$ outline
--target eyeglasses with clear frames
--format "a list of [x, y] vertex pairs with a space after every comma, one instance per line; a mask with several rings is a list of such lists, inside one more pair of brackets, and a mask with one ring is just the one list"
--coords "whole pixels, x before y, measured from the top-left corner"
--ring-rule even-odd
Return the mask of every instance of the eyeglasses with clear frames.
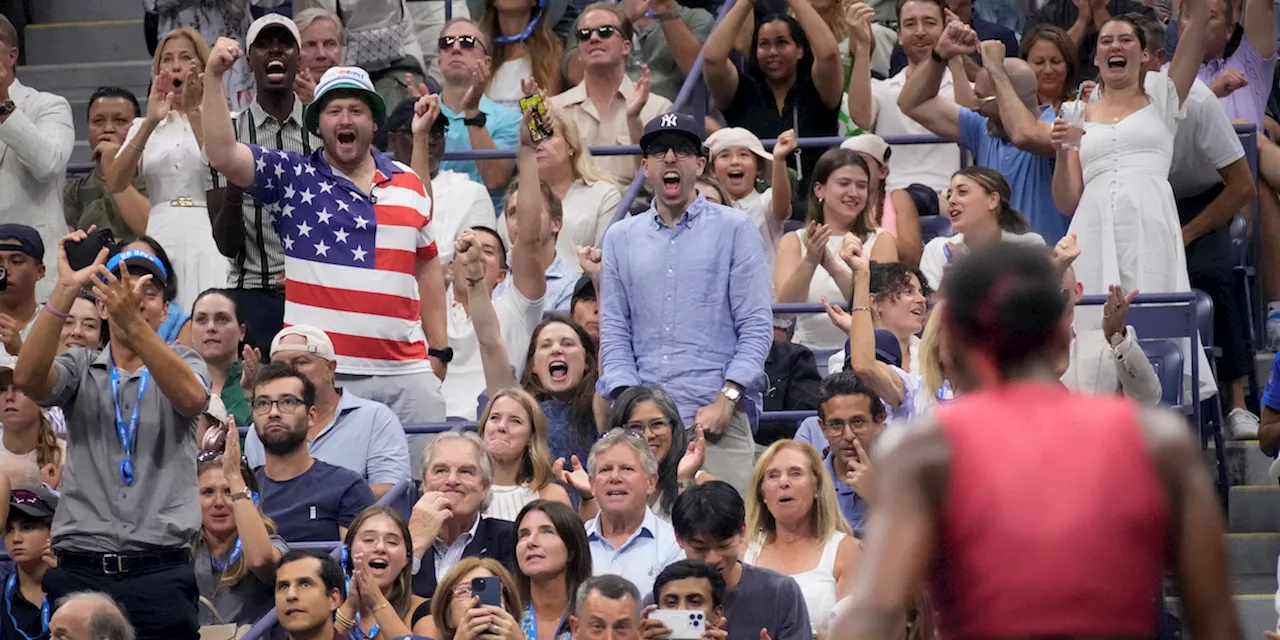
[[624, 427], [632, 437], [641, 438], [645, 438], [645, 432], [648, 431], [656, 434], [670, 429], [672, 425], [669, 421], [663, 418], [659, 418], [648, 422], [642, 422], [636, 421], [627, 423]]

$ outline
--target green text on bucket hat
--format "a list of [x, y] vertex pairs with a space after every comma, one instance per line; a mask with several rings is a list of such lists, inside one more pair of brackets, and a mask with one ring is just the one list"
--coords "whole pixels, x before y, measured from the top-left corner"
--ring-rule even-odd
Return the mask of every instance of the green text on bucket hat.
[[364, 69], [357, 67], [333, 67], [324, 72], [317, 84], [314, 101], [306, 107], [304, 114], [304, 125], [308, 131], [319, 137], [319, 116], [334, 91], [346, 89], [359, 91], [370, 108], [376, 125], [379, 129], [384, 125], [387, 113], [384, 101], [375, 89], [369, 75]]

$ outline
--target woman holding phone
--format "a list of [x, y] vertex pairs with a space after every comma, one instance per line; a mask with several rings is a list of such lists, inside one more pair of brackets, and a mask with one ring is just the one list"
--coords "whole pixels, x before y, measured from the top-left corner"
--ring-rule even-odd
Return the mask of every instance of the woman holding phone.
[[519, 620], [523, 607], [516, 583], [509, 572], [497, 561], [491, 558], [467, 557], [458, 562], [441, 580], [431, 600], [432, 626], [419, 634], [442, 640], [477, 640], [482, 639], [525, 640]]

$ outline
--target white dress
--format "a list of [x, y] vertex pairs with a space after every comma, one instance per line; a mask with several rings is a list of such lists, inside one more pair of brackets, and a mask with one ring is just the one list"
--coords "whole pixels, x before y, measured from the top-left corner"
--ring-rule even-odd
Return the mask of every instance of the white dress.
[[[1141, 293], [1187, 292], [1191, 290], [1179, 218], [1172, 188], [1168, 180], [1177, 126], [1183, 115], [1175, 87], [1165, 73], [1148, 72], [1145, 84], [1150, 103], [1115, 124], [1087, 122], [1079, 153], [1084, 189], [1069, 229], [1076, 237], [1081, 252], [1073, 267], [1086, 295], [1105, 295], [1112, 284], [1120, 284], [1126, 292], [1136, 289]], [[1079, 307], [1074, 318], [1077, 332], [1101, 328], [1101, 306]], [[1198, 349], [1200, 381], [1210, 380], [1212, 375], [1203, 351]], [[1188, 376], [1192, 362], [1188, 358], [1184, 364]]]
[[[828, 351], [842, 349], [849, 336], [835, 326], [825, 313], [797, 315], [793, 341], [812, 350]], [[833, 305], [838, 301], [845, 301], [850, 294], [841, 290], [834, 279], [824, 267], [820, 266], [815, 269], [814, 275], [810, 282], [806, 302], [820, 304], [824, 295]], [[834, 233], [828, 240], [827, 249], [833, 257], [837, 257], [844, 238]], [[876, 229], [863, 244], [864, 255], [869, 255], [876, 241], [884, 229]], [[805, 235], [807, 229], [800, 229], [795, 232], [800, 242], [802, 260], [806, 254]], [[846, 268], [841, 263], [839, 268]]]
[[513, 486], [503, 485], [491, 485], [489, 505], [481, 512], [484, 517], [494, 518], [514, 522], [524, 506], [540, 497], [539, 491], [529, 488], [527, 483]]
[[[173, 29], [189, 26], [200, 33], [207, 46], [212, 49], [218, 37], [226, 37], [235, 40], [242, 50], [248, 50], [244, 39], [252, 20], [248, 5], [264, 8], [271, 8], [280, 5], [282, 0], [143, 0], [144, 8], [159, 14], [158, 34], [162, 36]], [[255, 96], [255, 81], [247, 61], [247, 56], [241, 56], [224, 76], [224, 88], [233, 113], [247, 109]]]
[[[211, 177], [188, 119], [177, 112], [172, 112], [156, 128], [148, 139], [140, 161], [139, 173], [143, 176], [152, 206], [146, 233], [157, 240], [167, 253], [177, 274], [178, 296], [176, 300], [184, 311], [190, 312], [195, 298], [206, 289], [225, 286], [228, 262], [219, 252], [213, 239], [206, 203], [206, 191], [212, 188]], [[130, 141], [137, 133], [143, 120], [138, 118], [127, 135]]]

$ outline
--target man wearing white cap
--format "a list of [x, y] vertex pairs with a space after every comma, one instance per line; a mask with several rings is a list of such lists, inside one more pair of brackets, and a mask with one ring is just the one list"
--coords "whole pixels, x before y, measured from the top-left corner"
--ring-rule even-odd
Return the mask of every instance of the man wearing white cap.
[[[388, 405], [404, 423], [442, 421], [446, 407], [439, 387], [453, 352], [448, 348], [443, 275], [431, 226], [432, 204], [429, 188], [409, 167], [371, 151], [374, 131], [385, 123], [386, 108], [365, 70], [355, 67], [332, 67], [318, 80], [314, 102], [303, 111], [304, 127], [323, 140], [323, 149], [308, 155], [237, 142], [218, 78], [241, 55], [238, 44], [221, 37], [210, 56], [205, 75], [205, 149], [211, 166], [221, 172], [229, 183], [251, 191], [257, 202], [268, 208], [285, 253], [285, 324], [312, 324], [328, 334], [337, 357], [336, 377], [345, 389]], [[438, 115], [436, 96], [424, 96], [411, 128], [425, 133]]]
[[[284, 273], [284, 252], [272, 221], [270, 207], [255, 201], [240, 188], [229, 184], [222, 174], [212, 171], [214, 188], [207, 195], [215, 239], [219, 251], [230, 260], [227, 288], [248, 327], [245, 342], [262, 351], [267, 351], [272, 337], [283, 327], [285, 299], [279, 277]], [[322, 146], [321, 140], [303, 127], [303, 102], [295, 96], [294, 85], [300, 70], [300, 35], [294, 21], [273, 12], [255, 20], [247, 31], [248, 63], [256, 82], [256, 97], [247, 109], [232, 118], [236, 141], [250, 141], [267, 148], [308, 155]]]
[[[758, 137], [747, 129], [739, 127], [726, 127], [713, 132], [705, 141], [709, 159], [709, 171], [733, 200], [725, 204], [745, 211], [760, 231], [765, 243], [768, 261], [771, 268], [777, 246], [784, 232], [783, 223], [790, 217], [792, 208], [792, 192], [785, 159], [796, 147], [796, 137], [793, 129], [780, 134], [772, 155], [765, 151]], [[766, 174], [766, 168], [770, 168], [772, 185], [759, 192], [755, 186]]]
[[[302, 373], [316, 387], [315, 414], [307, 433], [307, 446], [312, 456], [329, 464], [354, 471], [365, 479], [376, 498], [381, 498], [397, 481], [410, 479], [410, 455], [402, 425], [393, 412], [383, 404], [365, 399], [335, 386], [336, 357], [332, 343], [323, 331], [308, 325], [296, 325], [284, 329], [273, 338], [270, 351], [272, 361], [288, 365]], [[246, 441], [245, 454], [252, 469], [265, 464], [265, 452], [256, 431], [251, 431]]]

